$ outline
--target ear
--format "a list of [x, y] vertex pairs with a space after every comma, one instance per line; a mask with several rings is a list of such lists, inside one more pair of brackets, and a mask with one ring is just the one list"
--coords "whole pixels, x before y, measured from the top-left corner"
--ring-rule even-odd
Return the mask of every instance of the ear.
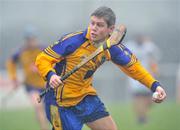
[[109, 34], [111, 34], [115, 28], [115, 25], [111, 25], [109, 28]]

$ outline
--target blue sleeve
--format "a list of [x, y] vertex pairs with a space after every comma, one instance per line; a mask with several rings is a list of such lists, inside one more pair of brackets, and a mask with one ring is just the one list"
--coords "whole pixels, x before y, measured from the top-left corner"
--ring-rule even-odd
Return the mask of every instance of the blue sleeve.
[[121, 44], [113, 46], [109, 49], [109, 51], [111, 56], [111, 60], [115, 63], [122, 66], [125, 65], [126, 65], [131, 61], [132, 53], [128, 48]]
[[59, 55], [64, 57], [65, 56], [66, 56], [72, 53], [83, 44], [86, 40], [83, 36], [82, 34], [77, 34], [79, 35], [75, 35], [64, 40], [62, 40], [62, 39], [57, 42], [58, 43], [54, 45], [50, 48]]
[[19, 59], [19, 57], [21, 53], [21, 51], [18, 51], [11, 56], [11, 57], [14, 62], [17, 62]]
[[151, 89], [152, 90], [150, 91], [155, 92], [157, 87], [162, 85], [157, 81], [156, 81], [152, 84]]

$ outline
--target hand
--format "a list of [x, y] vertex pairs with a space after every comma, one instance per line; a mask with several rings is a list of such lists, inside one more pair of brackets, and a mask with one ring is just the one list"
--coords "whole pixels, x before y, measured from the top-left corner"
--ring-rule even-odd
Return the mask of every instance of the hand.
[[159, 94], [155, 97], [152, 97], [152, 100], [157, 103], [161, 103], [163, 100], [164, 102], [164, 100], [166, 97], [166, 93], [164, 89], [160, 86], [159, 85], [156, 89], [156, 92]]
[[61, 79], [61, 77], [55, 74], [53, 75], [52, 75], [49, 82], [50, 86], [50, 87], [55, 88], [56, 88], [60, 85], [63, 85], [63, 82], [59, 79]]

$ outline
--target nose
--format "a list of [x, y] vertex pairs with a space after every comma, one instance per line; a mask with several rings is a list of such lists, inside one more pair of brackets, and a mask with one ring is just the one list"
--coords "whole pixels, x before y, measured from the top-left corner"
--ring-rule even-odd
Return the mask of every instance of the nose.
[[97, 29], [97, 25], [95, 24], [93, 25], [92, 26], [92, 31], [95, 31], [96, 33]]

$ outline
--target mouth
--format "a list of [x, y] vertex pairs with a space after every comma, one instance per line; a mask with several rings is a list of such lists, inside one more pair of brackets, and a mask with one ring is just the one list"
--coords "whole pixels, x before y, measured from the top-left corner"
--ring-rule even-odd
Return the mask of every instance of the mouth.
[[93, 33], [91, 33], [91, 37], [94, 38], [98, 37], [97, 36], [97, 34]]

